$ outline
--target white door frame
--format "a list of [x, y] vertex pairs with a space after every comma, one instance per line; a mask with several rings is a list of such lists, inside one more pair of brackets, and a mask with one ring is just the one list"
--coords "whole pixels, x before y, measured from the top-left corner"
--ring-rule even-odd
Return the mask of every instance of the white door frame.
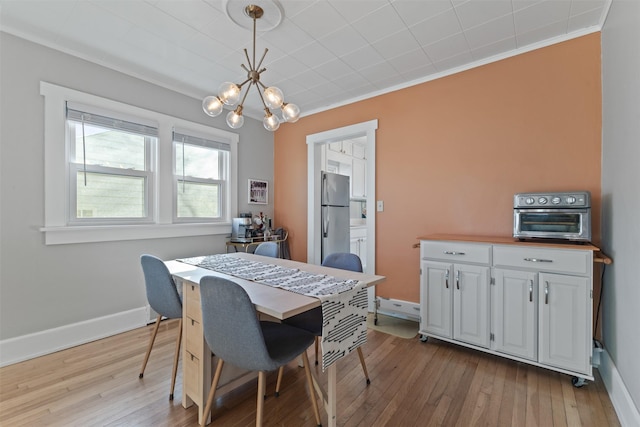
[[[320, 172], [323, 168], [322, 145], [329, 143], [357, 137], [366, 136], [366, 198], [367, 260], [366, 273], [375, 274], [375, 219], [376, 215], [375, 202], [375, 164], [376, 130], [378, 126], [378, 119], [368, 121], [306, 136], [306, 141], [308, 148], [308, 204], [307, 263], [320, 264], [321, 260], [320, 193], [321, 189]], [[372, 289], [369, 294], [370, 308], [375, 297]]]

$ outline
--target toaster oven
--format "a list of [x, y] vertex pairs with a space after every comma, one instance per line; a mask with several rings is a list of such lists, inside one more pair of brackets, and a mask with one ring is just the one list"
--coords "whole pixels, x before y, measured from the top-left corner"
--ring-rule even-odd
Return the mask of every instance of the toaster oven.
[[587, 242], [591, 242], [591, 197], [589, 191], [580, 191], [578, 192], [539, 193], [519, 193], [514, 196], [513, 237], [523, 240], [532, 239], [548, 239]]

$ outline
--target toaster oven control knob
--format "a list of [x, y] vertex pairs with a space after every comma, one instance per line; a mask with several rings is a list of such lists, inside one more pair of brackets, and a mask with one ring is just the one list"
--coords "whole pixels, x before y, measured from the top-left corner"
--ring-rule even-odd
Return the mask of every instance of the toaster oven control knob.
[[574, 204], [576, 202], [576, 198], [573, 196], [568, 196], [566, 200], [568, 204]]
[[560, 203], [561, 202], [561, 198], [556, 196], [551, 199], [552, 204], [555, 204], [556, 205]]
[[548, 201], [546, 197], [541, 197], [538, 199], [538, 203], [542, 205], [546, 205]]
[[525, 199], [525, 203], [528, 205], [532, 205], [535, 201], [536, 200], [532, 197], [528, 197]]

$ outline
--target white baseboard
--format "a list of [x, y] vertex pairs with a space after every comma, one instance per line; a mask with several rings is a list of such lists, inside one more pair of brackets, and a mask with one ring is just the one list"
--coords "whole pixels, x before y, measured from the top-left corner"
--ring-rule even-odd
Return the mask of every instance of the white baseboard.
[[0, 367], [9, 365], [68, 348], [117, 334], [149, 324], [149, 307], [147, 306], [85, 321], [0, 341]]
[[416, 303], [400, 300], [381, 297], [377, 297], [377, 313], [403, 318], [405, 319], [419, 321], [420, 317], [420, 308], [418, 303]]
[[640, 411], [635, 405], [617, 369], [606, 349], [602, 352], [601, 363], [598, 369], [620, 422], [622, 427], [633, 427], [640, 426]]

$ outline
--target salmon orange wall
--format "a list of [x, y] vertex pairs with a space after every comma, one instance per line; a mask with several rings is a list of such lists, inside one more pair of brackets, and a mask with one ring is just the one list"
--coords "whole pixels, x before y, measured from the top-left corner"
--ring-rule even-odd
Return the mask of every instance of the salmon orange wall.
[[292, 259], [306, 261], [307, 235], [307, 135], [378, 118], [376, 138], [376, 200], [384, 200], [384, 212], [376, 213], [376, 273], [388, 278], [376, 291], [381, 296], [419, 302], [419, 250], [413, 248], [417, 237], [435, 233], [512, 236], [512, 196], [516, 192], [590, 190], [593, 198], [593, 235], [596, 244], [600, 239], [601, 163], [601, 72], [600, 33], [595, 33], [418, 85], [302, 118], [296, 124], [285, 124], [275, 133], [274, 214], [278, 224], [289, 228]]

